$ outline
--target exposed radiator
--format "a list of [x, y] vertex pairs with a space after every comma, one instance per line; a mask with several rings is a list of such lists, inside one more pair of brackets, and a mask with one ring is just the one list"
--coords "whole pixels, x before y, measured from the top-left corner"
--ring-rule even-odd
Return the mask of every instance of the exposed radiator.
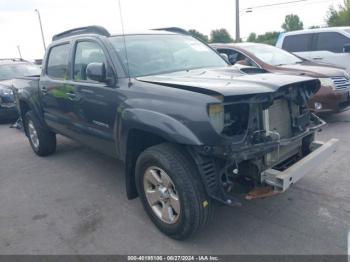
[[288, 101], [285, 99], [277, 99], [279, 100], [275, 100], [272, 106], [268, 108], [269, 127], [269, 131], [274, 131], [279, 133], [280, 134], [280, 138], [287, 138], [292, 136], [292, 132], [291, 115], [289, 110]]
[[[289, 138], [293, 136], [292, 123], [292, 118], [297, 116], [300, 114], [299, 110], [299, 106], [293, 103], [290, 111], [288, 100], [284, 99], [277, 99], [268, 109], [264, 111], [264, 118], [265, 130], [271, 134], [275, 139], [280, 139]], [[285, 160], [294, 155], [297, 154], [301, 145], [297, 143], [286, 147], [281, 146], [278, 150], [271, 153], [267, 154], [266, 159], [267, 165], [271, 166]]]

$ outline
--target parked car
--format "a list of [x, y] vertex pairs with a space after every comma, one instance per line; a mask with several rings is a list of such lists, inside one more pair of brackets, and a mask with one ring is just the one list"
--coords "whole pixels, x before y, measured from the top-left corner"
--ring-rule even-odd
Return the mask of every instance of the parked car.
[[269, 45], [254, 43], [240, 43], [236, 44], [214, 44], [212, 45], [218, 52], [227, 54], [230, 64], [238, 64], [260, 68], [272, 73], [276, 73], [292, 75], [303, 75], [318, 78], [321, 82], [321, 89], [310, 99], [308, 104], [312, 111], [319, 113], [332, 112], [341, 112], [350, 109], [350, 83], [349, 74], [342, 69], [331, 66], [315, 63], [298, 57], [284, 50]]
[[40, 75], [40, 69], [34, 65], [29, 62], [25, 61], [21, 59], [0, 59], [0, 120], [12, 120], [18, 118], [18, 112], [15, 103], [15, 99], [13, 91], [11, 88], [12, 81], [10, 80], [16, 77], [36, 75]]
[[189, 35], [160, 31], [143, 32], [139, 34], [111, 35], [105, 28], [94, 26], [69, 30], [54, 36], [45, 56], [40, 77], [28, 77], [14, 80], [14, 85], [19, 91], [17, 98], [19, 110], [24, 122], [25, 133], [34, 152], [41, 157], [54, 153], [56, 146], [56, 134], [62, 134], [99, 150], [124, 162], [127, 197], [131, 199], [139, 196], [147, 214], [156, 226], [165, 234], [176, 239], [184, 239], [206, 225], [216, 203], [232, 206], [241, 206], [240, 200], [231, 191], [234, 185], [240, 183], [248, 184], [251, 190], [247, 198], [265, 197], [284, 192], [312, 169], [327, 159], [333, 151], [337, 140], [333, 139], [325, 143], [314, 142], [315, 132], [324, 125], [323, 121], [311, 113], [306, 106], [308, 98], [319, 90], [320, 80], [305, 77], [270, 74], [258, 75], [247, 75], [232, 67], [213, 49]]
[[346, 69], [349, 74], [350, 72], [350, 27], [332, 27], [330, 28], [324, 28], [304, 30], [283, 33], [278, 40], [276, 46], [284, 49], [306, 59], [321, 63], [319, 62], [335, 65]]

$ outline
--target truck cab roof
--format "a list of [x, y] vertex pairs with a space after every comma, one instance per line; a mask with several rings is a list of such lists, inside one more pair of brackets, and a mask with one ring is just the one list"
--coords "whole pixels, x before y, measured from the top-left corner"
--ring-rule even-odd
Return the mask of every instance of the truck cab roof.
[[347, 27], [327, 27], [323, 28], [307, 29], [288, 32], [283, 33], [284, 36], [295, 35], [304, 34], [308, 34], [326, 32], [338, 32], [343, 33], [350, 34], [350, 28], [349, 26]]
[[106, 37], [116, 36], [129, 35], [150, 35], [155, 34], [153, 35], [172, 34], [188, 34], [185, 30], [180, 28], [174, 27], [162, 28], [146, 30], [134, 32], [130, 32], [115, 34], [110, 34], [108, 30], [101, 26], [100, 26], [92, 25], [94, 26], [89, 26], [76, 28], [65, 31], [60, 33], [53, 36], [52, 41], [55, 41], [72, 37], [80, 36], [85, 35], [94, 35]]

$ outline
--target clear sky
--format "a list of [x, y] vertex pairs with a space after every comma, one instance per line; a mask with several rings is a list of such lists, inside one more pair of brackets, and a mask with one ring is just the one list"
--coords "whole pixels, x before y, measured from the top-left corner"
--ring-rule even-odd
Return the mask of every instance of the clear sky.
[[[17, 44], [21, 49], [23, 58], [27, 59], [42, 58], [44, 52], [41, 37], [37, 14], [33, 10], [38, 8], [41, 14], [45, 38], [48, 45], [51, 41], [52, 35], [59, 32], [76, 27], [96, 24], [104, 26], [112, 33], [117, 33], [121, 32], [118, 0], [0, 0], [0, 31], [1, 35], [0, 48], [0, 57], [18, 57]], [[125, 30], [132, 31], [161, 27], [174, 26], [190, 29], [194, 28], [206, 34], [210, 34], [211, 29], [226, 28], [234, 37], [235, 33], [235, 0], [121, 0]], [[288, 2], [293, 0], [241, 0], [241, 38], [246, 38], [251, 32], [262, 33], [275, 30], [279, 31], [286, 15], [292, 13], [299, 15], [306, 27], [314, 25], [324, 25], [328, 8], [331, 4], [338, 6], [344, 0], [309, 0], [303, 3], [295, 3], [286, 5], [254, 9], [252, 13], [245, 13], [245, 8], [275, 3]]]

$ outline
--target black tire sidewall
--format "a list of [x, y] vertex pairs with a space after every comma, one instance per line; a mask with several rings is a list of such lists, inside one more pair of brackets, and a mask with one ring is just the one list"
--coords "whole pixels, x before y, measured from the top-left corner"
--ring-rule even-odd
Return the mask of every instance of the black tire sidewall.
[[[25, 114], [24, 119], [25, 132], [26, 132], [31, 147], [36, 154], [40, 156], [46, 156], [51, 154], [55, 151], [56, 145], [56, 139], [55, 134], [48, 130], [44, 129], [32, 111], [30, 111]], [[37, 133], [37, 134], [39, 141], [39, 146], [37, 147], [34, 146], [31, 139], [29, 134], [28, 125], [29, 121], [33, 121], [32, 122]]]
[[[136, 182], [138, 191], [144, 208], [154, 224], [165, 234], [175, 239], [183, 239], [189, 236], [199, 227], [201, 219], [200, 217], [202, 201], [205, 201], [205, 196], [201, 194], [201, 190], [197, 188], [197, 184], [193, 182], [191, 175], [186, 172], [186, 169], [181, 166], [181, 163], [170, 163], [167, 158], [161, 154], [151, 150], [146, 150], [138, 159], [136, 167]], [[167, 224], [160, 220], [153, 211], [146, 198], [144, 190], [143, 181], [145, 171], [152, 166], [159, 167], [167, 173], [175, 185], [180, 201], [180, 206], [181, 210], [179, 220], [174, 224]], [[177, 169], [177, 173], [173, 171]]]

